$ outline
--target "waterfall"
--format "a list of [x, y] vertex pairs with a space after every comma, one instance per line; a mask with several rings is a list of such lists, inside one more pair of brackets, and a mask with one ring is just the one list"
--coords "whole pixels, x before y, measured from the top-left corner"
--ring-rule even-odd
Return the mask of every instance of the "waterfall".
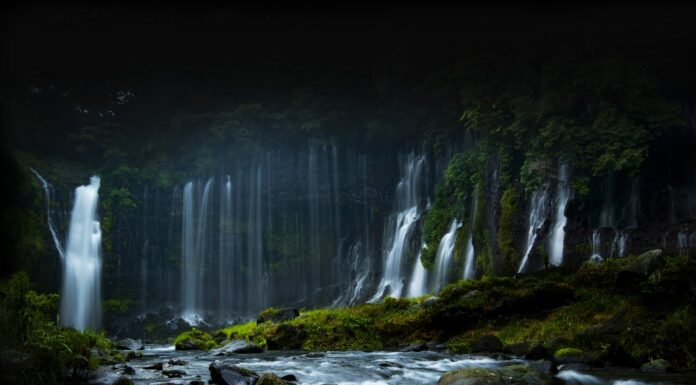
[[471, 213], [471, 217], [470, 224], [467, 236], [466, 248], [465, 253], [465, 264], [463, 278], [466, 279], [473, 279], [476, 273], [475, 270], [475, 251], [473, 243], [473, 231], [475, 224], [475, 214], [477, 210], [478, 202], [478, 194], [474, 193], [472, 197]]
[[262, 194], [261, 187], [262, 175], [261, 164], [256, 167], [255, 172], [250, 173], [248, 217], [248, 237], [247, 241], [248, 255], [248, 272], [247, 297], [248, 311], [255, 312], [265, 308], [264, 293], [264, 288], [265, 284], [263, 266], [263, 257], [262, 210], [261, 206], [262, 202]]
[[433, 292], [438, 292], [444, 285], [448, 283], [448, 279], [451, 275], [451, 265], [457, 229], [461, 226], [456, 219], [452, 221], [448, 231], [442, 238], [439, 243], [438, 250], [436, 255], [433, 288]]
[[679, 231], [677, 235], [677, 248], [680, 256], [684, 256], [684, 255], [688, 254], [688, 250], [689, 246], [688, 238], [685, 232], [683, 231]]
[[46, 213], [48, 226], [54, 243], [54, 245], [60, 256], [63, 261], [65, 260], [65, 255], [62, 244], [58, 238], [57, 233], [54, 226], [53, 221], [50, 204], [52, 186], [34, 169], [30, 168], [31, 172], [35, 175], [42, 185], [45, 194], [46, 202]]
[[566, 205], [571, 196], [571, 191], [569, 181], [568, 163], [561, 163], [559, 167], [558, 180], [556, 195], [556, 207], [555, 222], [549, 240], [549, 263], [555, 266], [560, 266], [563, 261], [565, 230], [567, 219], [565, 212]]
[[100, 184], [100, 177], [92, 176], [89, 185], [78, 187], [75, 191], [74, 205], [72, 210], [64, 266], [63, 287], [61, 295], [61, 324], [83, 330], [87, 328], [96, 329], [100, 326], [101, 302], [100, 296], [101, 274], [101, 231], [99, 222], [97, 221], [98, 191]]
[[[411, 276], [410, 281], [407, 292], [407, 297], [418, 297], [424, 295], [427, 291], [427, 271], [423, 265], [421, 259], [421, 252], [419, 252], [414, 262], [414, 267]], [[422, 250], [427, 245], [423, 244], [420, 250]]]
[[525, 249], [525, 253], [524, 254], [517, 272], [521, 273], [525, 270], [528, 260], [528, 258], [533, 248], [538, 232], [544, 224], [546, 220], [548, 208], [547, 206], [548, 190], [545, 188], [535, 191], [531, 199], [529, 218], [529, 224]]
[[204, 279], [203, 274], [203, 264], [208, 251], [208, 235], [207, 231], [210, 191], [214, 178], [210, 178], [205, 185], [197, 212], [195, 210], [195, 194], [193, 182], [189, 182], [185, 185], [183, 193], [182, 264], [182, 286], [183, 311], [182, 318], [191, 324], [195, 325], [203, 321], [200, 313], [203, 309], [202, 300], [203, 293], [202, 284]]
[[220, 211], [220, 215], [218, 267], [218, 291], [219, 308], [220, 314], [225, 313], [232, 304], [231, 297], [233, 290], [232, 272], [236, 267], [232, 260], [232, 243], [231, 238], [232, 216], [232, 185], [230, 176], [227, 174], [225, 183], [221, 192]]
[[411, 153], [404, 163], [402, 170], [402, 178], [397, 186], [395, 199], [398, 212], [390, 217], [388, 226], [385, 230], [394, 235], [386, 238], [387, 251], [385, 257], [383, 275], [375, 295], [371, 298], [370, 302], [378, 301], [388, 288], [388, 295], [396, 298], [400, 297], [404, 285], [402, 274], [402, 262], [407, 249], [407, 243], [414, 227], [420, 215], [419, 205], [421, 192], [422, 177], [425, 160], [424, 156], [417, 157]]
[[618, 255], [620, 257], [624, 257], [626, 253], [626, 244], [629, 236], [628, 232], [624, 231], [620, 231], [618, 234], [618, 239], [617, 243]]
[[602, 261], [603, 259], [600, 254], [601, 240], [600, 233], [600, 229], [594, 229], [591, 240], [592, 252], [591, 256], [590, 261], [597, 263]]

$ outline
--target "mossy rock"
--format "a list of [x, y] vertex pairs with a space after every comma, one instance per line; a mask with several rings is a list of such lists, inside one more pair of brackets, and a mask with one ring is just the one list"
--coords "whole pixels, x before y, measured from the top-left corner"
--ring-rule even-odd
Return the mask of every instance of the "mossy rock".
[[500, 368], [469, 368], [452, 371], [445, 373], [439, 380], [437, 385], [554, 385], [559, 384], [559, 380], [547, 374], [524, 365], [511, 365]]
[[203, 331], [193, 328], [192, 330], [183, 333], [176, 337], [174, 344], [176, 350], [208, 350], [217, 346], [217, 344], [209, 334]]

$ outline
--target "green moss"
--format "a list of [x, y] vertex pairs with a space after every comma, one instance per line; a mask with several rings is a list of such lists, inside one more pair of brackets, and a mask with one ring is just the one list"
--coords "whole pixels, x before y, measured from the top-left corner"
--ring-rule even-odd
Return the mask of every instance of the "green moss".
[[276, 308], [272, 307], [271, 307], [264, 310], [259, 313], [259, 318], [267, 318], [265, 319], [278, 315], [280, 312], [280, 310]]
[[515, 220], [518, 213], [519, 197], [519, 192], [517, 188], [513, 186], [505, 190], [502, 195], [500, 204], [501, 210], [498, 234], [498, 244], [501, 251], [503, 262], [503, 269], [502, 273], [506, 275], [511, 275], [515, 273], [519, 263], [520, 253], [515, 244]]
[[196, 328], [192, 328], [191, 330], [186, 332], [182, 333], [175, 338], [174, 344], [178, 350], [188, 344], [193, 344], [197, 349], [204, 350], [208, 350], [213, 348], [217, 346], [217, 344], [211, 336], [207, 333]]
[[584, 354], [583, 350], [575, 348], [561, 348], [554, 353], [554, 357], [557, 358], [562, 358], [572, 356], [580, 356]]

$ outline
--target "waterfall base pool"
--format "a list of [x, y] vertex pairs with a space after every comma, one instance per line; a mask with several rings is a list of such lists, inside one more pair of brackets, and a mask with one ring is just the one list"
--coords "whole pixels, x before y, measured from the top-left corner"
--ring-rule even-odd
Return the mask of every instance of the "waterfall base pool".
[[[321, 385], [325, 384], [348, 385], [415, 385], [436, 384], [441, 375], [450, 370], [472, 367], [494, 368], [528, 361], [512, 357], [502, 357], [494, 358], [485, 356], [459, 355], [440, 352], [373, 352], [351, 351], [305, 352], [293, 351], [217, 357], [203, 351], [176, 351], [172, 346], [148, 345], [143, 352], [143, 357], [131, 360], [126, 364], [135, 370], [135, 375], [126, 375], [137, 384], [187, 384], [196, 379], [207, 383], [210, 378], [208, 366], [217, 359], [228, 360], [234, 364], [261, 374], [271, 372], [280, 376], [291, 374], [297, 376], [297, 385]], [[562, 370], [556, 375], [563, 383], [573, 385], [679, 385], [696, 383], [696, 376], [692, 374], [677, 374], [649, 375], [626, 369], [598, 369], [590, 371]], [[123, 373], [122, 365], [100, 367], [93, 384], [111, 385]], [[170, 369], [182, 370], [187, 374], [182, 377], [170, 379], [157, 370], [143, 368], [161, 362], [165, 370]], [[169, 359], [186, 361], [185, 365], [168, 365]]]

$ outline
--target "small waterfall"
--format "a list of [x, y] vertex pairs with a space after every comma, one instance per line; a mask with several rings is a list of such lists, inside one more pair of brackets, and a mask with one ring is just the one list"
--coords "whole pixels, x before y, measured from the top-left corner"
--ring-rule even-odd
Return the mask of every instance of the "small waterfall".
[[45, 193], [46, 201], [46, 213], [49, 230], [53, 239], [54, 245], [60, 256], [63, 261], [65, 260], [65, 253], [62, 244], [58, 238], [56, 230], [54, 226], [53, 221], [50, 204], [51, 198], [51, 193], [52, 187], [34, 168], [30, 168], [31, 172], [35, 175], [40, 182]]
[[220, 214], [218, 269], [219, 310], [221, 315], [232, 306], [231, 296], [233, 292], [233, 269], [237, 268], [231, 259], [233, 250], [231, 234], [232, 220], [232, 185], [230, 176], [227, 175], [221, 196], [220, 205], [221, 205]]
[[531, 199], [529, 218], [529, 224], [525, 252], [518, 269], [518, 273], [522, 273], [525, 269], [528, 261], [528, 258], [533, 248], [538, 232], [544, 224], [546, 220], [548, 212], [548, 207], [547, 203], [548, 199], [548, 188], [536, 190]]
[[590, 261], [597, 263], [603, 261], [603, 259], [600, 254], [601, 241], [600, 230], [596, 228], [593, 232], [591, 240], [592, 252], [591, 256]]
[[262, 172], [260, 163], [256, 168], [255, 172], [250, 173], [248, 217], [248, 230], [247, 239], [249, 272], [248, 276], [247, 293], [247, 297], [248, 311], [255, 312], [265, 308], [264, 288], [267, 281], [265, 279], [264, 264], [262, 222], [262, 182]]
[[369, 301], [373, 302], [379, 300], [388, 288], [388, 295], [396, 298], [400, 297], [404, 285], [402, 274], [402, 261], [407, 248], [409, 237], [420, 215], [419, 205], [421, 192], [422, 177], [425, 160], [424, 156], [417, 157], [411, 153], [404, 163], [401, 180], [397, 185], [395, 201], [398, 212], [390, 217], [389, 224], [386, 231], [393, 234], [384, 245], [388, 246], [384, 265], [383, 276], [375, 294]]
[[560, 266], [563, 262], [564, 243], [565, 233], [565, 227], [567, 222], [567, 218], [565, 214], [565, 209], [572, 192], [570, 187], [568, 167], [568, 163], [562, 163], [559, 167], [558, 180], [555, 206], [556, 204], [555, 222], [549, 240], [549, 263], [555, 266]]
[[[421, 258], [421, 252], [419, 252], [414, 263], [414, 267], [411, 276], [410, 281], [407, 292], [407, 297], [418, 297], [426, 294], [427, 290], [427, 283], [428, 273], [422, 263]], [[424, 243], [420, 250], [422, 250], [425, 245]]]
[[348, 287], [344, 294], [334, 301], [332, 305], [333, 306], [349, 305], [348, 306], [357, 304], [363, 296], [365, 287], [370, 273], [370, 263], [369, 258], [364, 257], [362, 254], [364, 251], [364, 247], [361, 241], [358, 241], [350, 247], [348, 252], [350, 263], [350, 282]]
[[88, 328], [97, 329], [100, 323], [101, 305], [100, 291], [101, 279], [101, 233], [100, 224], [97, 219], [98, 197], [100, 177], [92, 176], [89, 185], [78, 187], [75, 191], [75, 198], [71, 218], [64, 264], [63, 289], [61, 295], [61, 324], [81, 330]]
[[684, 255], [688, 254], [688, 250], [689, 246], [688, 238], [685, 232], [683, 231], [679, 231], [677, 235], [677, 248], [680, 256], [684, 256]]
[[623, 231], [618, 232], [617, 246], [618, 256], [622, 258], [626, 255], [626, 244], [628, 240], [629, 235], [627, 231]]
[[452, 259], [457, 230], [460, 226], [459, 222], [455, 219], [453, 220], [447, 233], [442, 238], [439, 244], [435, 262], [435, 268], [433, 286], [433, 292], [439, 291], [444, 285], [448, 283], [448, 277], [450, 276]]
[[474, 193], [472, 197], [471, 213], [471, 217], [470, 224], [467, 236], [466, 248], [465, 253], [465, 264], [463, 278], [466, 279], [474, 279], [476, 272], [475, 267], [475, 251], [473, 243], [473, 231], [475, 224], [475, 214], [477, 210], [478, 206], [478, 194]]

